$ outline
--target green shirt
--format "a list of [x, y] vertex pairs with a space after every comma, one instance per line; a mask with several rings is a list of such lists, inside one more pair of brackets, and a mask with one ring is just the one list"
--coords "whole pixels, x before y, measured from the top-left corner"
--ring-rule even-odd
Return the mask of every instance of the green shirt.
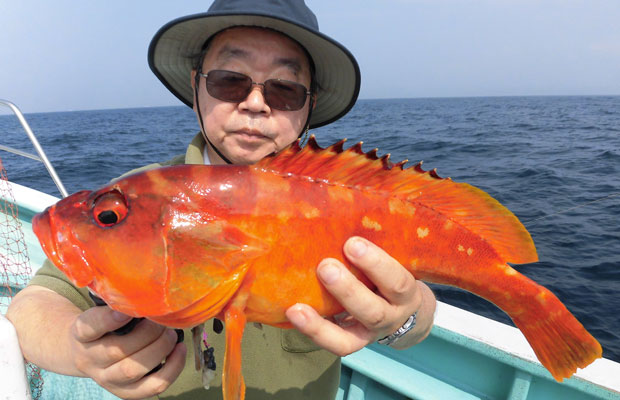
[[[247, 324], [244, 333], [242, 345], [242, 368], [246, 386], [246, 399], [253, 399], [333, 399], [337, 392], [340, 375], [340, 359], [331, 353], [321, 349], [304, 335], [294, 329], [285, 330], [265, 325], [258, 327], [253, 324]], [[222, 399], [221, 376], [225, 346], [225, 330], [220, 334], [213, 333], [213, 321], [207, 321], [205, 325], [209, 345], [214, 347], [217, 366], [216, 376], [209, 390], [205, 390], [202, 386], [200, 371], [195, 371], [193, 349], [190, 330], [185, 330], [185, 341], [188, 349], [185, 368], [177, 380], [158, 398], [165, 399]], [[81, 309], [85, 310], [94, 306], [86, 288], [76, 288], [48, 259], [29, 284], [43, 286], [55, 291], [68, 299]], [[188, 147], [185, 156], [180, 155], [167, 162], [150, 165], [128, 172], [132, 173], [165, 165], [188, 164], [203, 164], [204, 139], [198, 133]]]

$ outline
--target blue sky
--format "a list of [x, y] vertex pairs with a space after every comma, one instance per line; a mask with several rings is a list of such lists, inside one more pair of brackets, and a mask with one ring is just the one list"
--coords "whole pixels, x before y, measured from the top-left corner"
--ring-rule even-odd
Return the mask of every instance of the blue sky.
[[[347, 46], [358, 59], [362, 72], [361, 98], [611, 94], [620, 94], [620, 1], [615, 0], [306, 0], [318, 17], [321, 30]], [[180, 16], [205, 11], [209, 1], [69, 1], [0, 0], [0, 97], [14, 102], [25, 112], [34, 112], [172, 105], [180, 104], [159, 82], [149, 70], [146, 60], [147, 47], [154, 33], [166, 22]]]

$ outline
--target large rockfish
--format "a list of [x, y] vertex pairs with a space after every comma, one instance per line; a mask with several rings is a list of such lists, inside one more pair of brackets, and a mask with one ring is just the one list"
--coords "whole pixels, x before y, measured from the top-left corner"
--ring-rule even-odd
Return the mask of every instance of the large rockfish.
[[420, 165], [404, 169], [405, 162], [392, 165], [387, 156], [378, 159], [376, 150], [363, 154], [360, 143], [343, 152], [343, 141], [322, 150], [312, 138], [303, 150], [296, 144], [251, 166], [209, 166], [183, 165], [150, 170], [123, 178], [94, 192], [82, 191], [62, 200], [34, 218], [34, 229], [48, 257], [79, 287], [89, 286], [115, 310], [137, 317], [145, 317], [163, 325], [180, 328], [196, 326], [212, 317], [224, 319], [227, 334], [223, 386], [225, 399], [243, 398], [245, 388], [241, 374], [241, 339], [246, 322], [257, 322], [290, 329], [284, 310], [298, 302], [309, 304], [326, 317], [342, 312], [342, 306], [325, 291], [315, 273], [316, 266], [325, 256], [339, 259], [370, 287], [370, 281], [353, 268], [341, 251], [344, 241], [352, 235], [364, 236], [384, 249], [420, 280], [459, 287], [491, 301], [507, 313], [528, 340], [540, 361], [558, 381], [602, 356], [601, 346], [550, 291], [511, 268], [507, 262], [519, 264], [538, 261], [531, 235], [510, 211], [484, 192], [472, 186], [439, 177], [434, 171], [423, 171]]

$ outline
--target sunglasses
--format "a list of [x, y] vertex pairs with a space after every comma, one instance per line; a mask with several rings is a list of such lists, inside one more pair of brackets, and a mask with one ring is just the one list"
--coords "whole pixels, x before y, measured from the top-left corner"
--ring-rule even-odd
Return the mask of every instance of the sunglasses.
[[206, 78], [206, 84], [207, 92], [213, 97], [222, 101], [236, 103], [242, 102], [251, 92], [253, 85], [260, 85], [264, 87], [263, 94], [266, 104], [271, 108], [284, 111], [293, 111], [301, 109], [304, 105], [306, 101], [306, 97], [312, 93], [306, 87], [298, 83], [291, 81], [279, 79], [269, 79], [262, 83], [252, 82], [252, 78], [244, 74], [225, 70], [212, 70], [206, 74], [200, 73], [199, 75]]

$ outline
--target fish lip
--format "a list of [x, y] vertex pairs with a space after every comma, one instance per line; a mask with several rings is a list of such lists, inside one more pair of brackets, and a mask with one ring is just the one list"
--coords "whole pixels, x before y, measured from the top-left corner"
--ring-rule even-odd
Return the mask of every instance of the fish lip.
[[53, 239], [54, 231], [52, 224], [51, 212], [52, 214], [56, 206], [51, 206], [44, 211], [35, 215], [32, 221], [32, 225], [33, 231], [39, 240], [39, 241], [44, 252], [53, 264], [59, 267], [63, 265], [63, 261]]

